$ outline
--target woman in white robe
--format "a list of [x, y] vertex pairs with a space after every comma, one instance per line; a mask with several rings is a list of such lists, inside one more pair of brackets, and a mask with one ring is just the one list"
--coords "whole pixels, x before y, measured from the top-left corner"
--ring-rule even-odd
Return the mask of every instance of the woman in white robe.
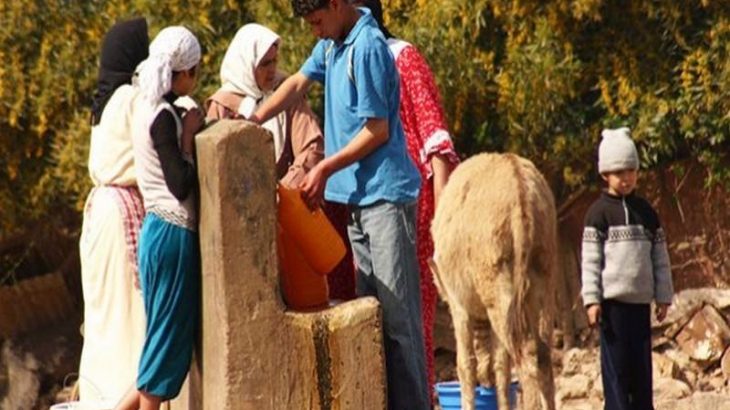
[[145, 333], [145, 317], [142, 297], [137, 280], [137, 240], [144, 213], [142, 198], [138, 190], [132, 150], [131, 126], [132, 110], [137, 92], [130, 84], [135, 67], [147, 57], [149, 41], [146, 20], [140, 18], [117, 24], [110, 29], [103, 41], [97, 90], [94, 96], [89, 161], [89, 172], [94, 185], [86, 200], [80, 244], [83, 295], [84, 299], [84, 342], [79, 371], [80, 400], [86, 407], [100, 409], [112, 408], [136, 379], [138, 362]]

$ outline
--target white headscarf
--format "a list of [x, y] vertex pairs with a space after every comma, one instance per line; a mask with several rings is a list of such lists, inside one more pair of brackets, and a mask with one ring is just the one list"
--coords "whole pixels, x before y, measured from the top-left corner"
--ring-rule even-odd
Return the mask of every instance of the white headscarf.
[[[280, 37], [273, 31], [259, 24], [252, 23], [245, 25], [239, 29], [229, 46], [222, 62], [220, 73], [222, 84], [222, 90], [244, 96], [237, 113], [248, 119], [256, 110], [261, 103], [272, 94], [274, 90], [265, 92], [258, 87], [255, 77], [255, 70], [266, 53], [270, 50], [272, 46], [280, 44]], [[281, 113], [265, 123], [263, 127], [272, 132], [275, 148], [276, 159], [278, 160], [283, 151], [286, 132], [286, 113]]]
[[172, 89], [172, 72], [188, 70], [194, 67], [200, 62], [201, 50], [198, 40], [189, 30], [181, 26], [172, 26], [162, 29], [149, 46], [149, 57], [137, 67], [138, 81], [142, 94], [149, 102], [156, 103]]

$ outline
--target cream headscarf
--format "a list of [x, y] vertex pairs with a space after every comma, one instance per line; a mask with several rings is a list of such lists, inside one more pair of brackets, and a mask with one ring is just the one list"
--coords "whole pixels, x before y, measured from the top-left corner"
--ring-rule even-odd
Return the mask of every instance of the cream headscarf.
[[[261, 103], [271, 95], [272, 91], [264, 92], [257, 85], [254, 72], [264, 56], [272, 46], [280, 44], [280, 37], [271, 30], [261, 25], [253, 23], [245, 25], [239, 29], [229, 46], [222, 62], [220, 73], [222, 84], [222, 90], [242, 95], [243, 99], [237, 113], [248, 119], [256, 110]], [[262, 126], [272, 132], [275, 149], [275, 157], [277, 161], [283, 152], [286, 135], [286, 113], [282, 112], [265, 123]]]
[[142, 94], [147, 101], [154, 104], [160, 101], [162, 97], [172, 89], [172, 72], [188, 70], [194, 67], [200, 62], [201, 50], [198, 40], [189, 30], [181, 26], [172, 26], [161, 30], [149, 46], [149, 57], [137, 67], [138, 84]]

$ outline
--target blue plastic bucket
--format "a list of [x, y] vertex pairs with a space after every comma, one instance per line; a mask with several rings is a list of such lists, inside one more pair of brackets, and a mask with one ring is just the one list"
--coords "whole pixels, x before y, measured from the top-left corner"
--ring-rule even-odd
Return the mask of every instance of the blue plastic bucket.
[[[459, 382], [444, 382], [436, 384], [436, 391], [438, 395], [439, 403], [442, 410], [461, 410], [461, 394]], [[476, 387], [475, 402], [475, 410], [498, 410], [496, 392], [493, 387], [485, 387], [480, 385]], [[509, 394], [510, 408], [513, 409], [515, 408], [517, 390], [519, 389], [519, 385], [516, 381], [510, 384]]]

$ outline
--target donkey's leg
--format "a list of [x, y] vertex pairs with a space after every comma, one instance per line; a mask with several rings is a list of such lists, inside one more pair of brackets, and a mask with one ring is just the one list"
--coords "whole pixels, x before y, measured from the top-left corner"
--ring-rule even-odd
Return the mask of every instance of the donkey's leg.
[[473, 334], [473, 323], [467, 312], [455, 304], [451, 304], [450, 309], [454, 326], [457, 351], [457, 373], [461, 384], [462, 406], [463, 410], [474, 410], [474, 406], [476, 379], [476, 362], [474, 353]]
[[491, 325], [488, 320], [476, 320], [474, 323], [474, 346], [477, 363], [477, 382], [484, 386], [495, 386], [494, 362], [493, 351], [492, 347], [494, 342], [494, 337], [492, 334]]
[[501, 343], [498, 342], [493, 344], [494, 366], [494, 370], [496, 378], [496, 390], [499, 409], [510, 409], [509, 400], [509, 393], [511, 381], [511, 364], [508, 349]]
[[[493, 362], [496, 385], [497, 401], [500, 409], [509, 409], [509, 386], [511, 378], [511, 372], [510, 357], [513, 353], [508, 350], [514, 346], [509, 321], [510, 307], [514, 293], [510, 273], [503, 266], [494, 277], [491, 286], [480, 288], [482, 292], [481, 297], [483, 301], [490, 301], [486, 303], [488, 316], [492, 326], [491, 339], [491, 350], [494, 358]], [[527, 409], [530, 407], [522, 407]]]

